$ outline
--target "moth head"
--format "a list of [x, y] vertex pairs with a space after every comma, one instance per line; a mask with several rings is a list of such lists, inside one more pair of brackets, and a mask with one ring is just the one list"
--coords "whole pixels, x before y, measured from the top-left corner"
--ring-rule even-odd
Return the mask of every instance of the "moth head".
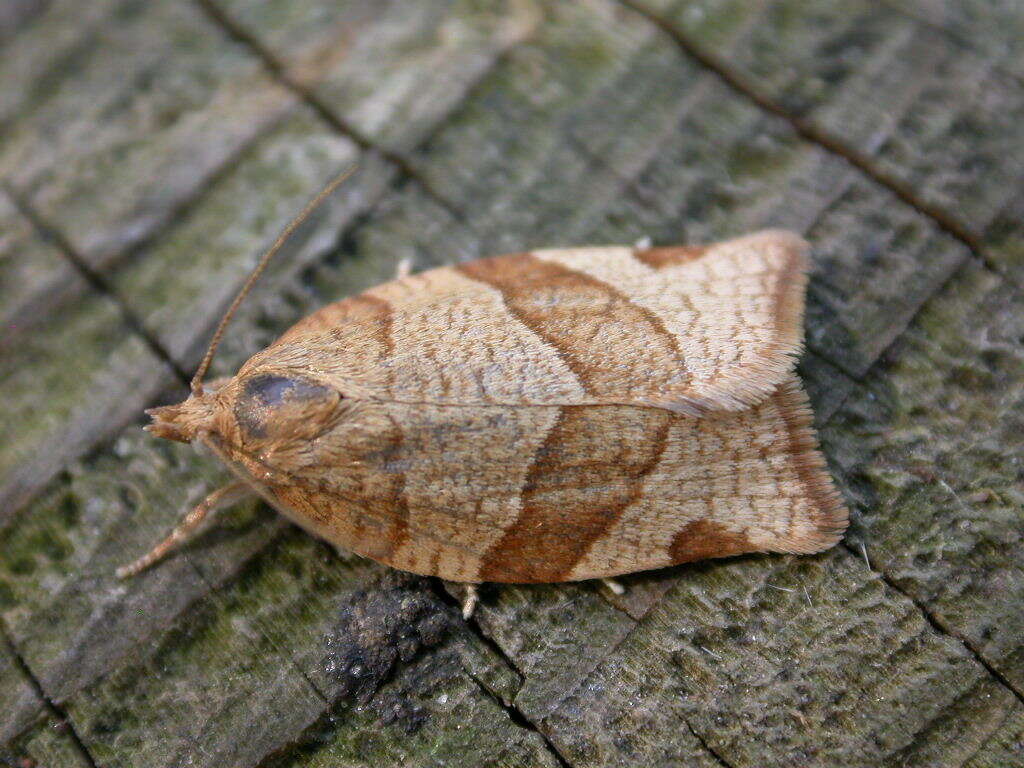
[[189, 443], [201, 433], [210, 431], [216, 416], [217, 408], [214, 394], [191, 394], [188, 399], [178, 404], [147, 409], [146, 413], [153, 421], [144, 428], [158, 437], [185, 443]]
[[294, 442], [310, 440], [329, 426], [337, 417], [343, 396], [337, 390], [303, 375], [286, 372], [255, 371], [236, 377], [217, 390], [192, 395], [182, 403], [147, 410], [153, 421], [146, 429], [159, 437], [188, 443], [202, 435], [215, 435], [223, 442], [246, 450], [259, 451]]

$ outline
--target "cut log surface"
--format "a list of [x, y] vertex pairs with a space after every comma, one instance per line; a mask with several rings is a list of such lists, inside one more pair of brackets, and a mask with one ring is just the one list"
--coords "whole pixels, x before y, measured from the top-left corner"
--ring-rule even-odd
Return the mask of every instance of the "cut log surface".
[[[0, 624], [0, 765], [81, 768], [391, 766], [711, 767], [1024, 766], [1024, 122], [1023, 7], [999, 0], [820, 0], [425, 0], [416, 3], [312, 0], [14, 0], [0, 7]], [[813, 244], [802, 376], [809, 389], [827, 459], [854, 517], [844, 543], [817, 556], [750, 555], [626, 577], [621, 597], [596, 584], [484, 587], [475, 617], [461, 621], [457, 589], [332, 550], [257, 503], [220, 512], [190, 544], [138, 578], [119, 582], [113, 572], [157, 542], [226, 473], [212, 458], [141, 433], [142, 409], [178, 399], [224, 306], [286, 221], [335, 173], [358, 162], [358, 172], [295, 234], [234, 321], [213, 370], [224, 376], [316, 307], [389, 279], [406, 258], [418, 269], [527, 248], [651, 240], [658, 245], [712, 241], [768, 226], [798, 230]]]

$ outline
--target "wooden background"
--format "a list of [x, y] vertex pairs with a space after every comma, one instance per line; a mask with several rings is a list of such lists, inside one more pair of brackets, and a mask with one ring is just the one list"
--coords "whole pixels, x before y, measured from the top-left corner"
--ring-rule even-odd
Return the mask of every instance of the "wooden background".
[[[88, 768], [214, 766], [701, 766], [993, 766], [1024, 766], [1024, 196], [1024, 9], [1012, 0], [402, 0], [4, 0], [0, 5], [0, 664], [0, 765]], [[802, 231], [815, 247], [802, 373], [812, 393], [826, 453], [854, 515], [845, 544], [817, 557], [751, 556], [635, 576], [620, 599], [591, 584], [484, 589], [477, 617], [464, 624], [440, 582], [390, 576], [375, 563], [338, 555], [257, 505], [228, 511], [185, 551], [127, 584], [112, 571], [144, 551], [224, 473], [212, 459], [141, 433], [143, 407], [177, 399], [222, 308], [268, 242], [329, 176], [357, 160], [361, 170], [289, 245], [238, 318], [216, 366], [224, 375], [311, 309], [389, 278], [405, 256], [418, 268], [540, 245], [701, 242], [772, 224]]]

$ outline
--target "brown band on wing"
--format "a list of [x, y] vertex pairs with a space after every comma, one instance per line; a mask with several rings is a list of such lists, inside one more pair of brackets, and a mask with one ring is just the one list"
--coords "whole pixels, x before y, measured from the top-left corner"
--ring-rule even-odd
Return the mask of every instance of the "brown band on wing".
[[375, 333], [385, 345], [390, 345], [390, 327], [392, 315], [392, 307], [388, 301], [368, 294], [355, 295], [325, 306], [298, 322], [276, 341], [273, 346], [288, 342], [298, 337], [313, 333], [328, 332], [344, 324], [362, 324], [375, 329]]
[[707, 252], [709, 246], [674, 246], [670, 247], [656, 247], [633, 251], [634, 258], [653, 269], [660, 269], [680, 265], [699, 258]]
[[373, 465], [379, 470], [358, 476], [359, 493], [372, 505], [375, 515], [372, 526], [366, 530], [367, 515], [357, 508], [355, 512], [355, 549], [361, 554], [387, 563], [409, 538], [410, 511], [406, 494], [405, 453], [405, 434], [402, 426], [392, 416], [385, 421], [381, 421], [377, 435], [381, 443], [374, 451]]
[[554, 582], [565, 580], [590, 547], [613, 527], [625, 509], [642, 494], [644, 477], [656, 467], [666, 447], [670, 427], [675, 416], [660, 409], [630, 409], [578, 406], [561, 408], [559, 418], [536, 453], [523, 487], [521, 513], [499, 541], [483, 556], [479, 578], [483, 581]]
[[669, 554], [672, 564], [677, 564], [709, 558], [728, 556], [752, 551], [756, 549], [744, 534], [730, 530], [721, 524], [707, 519], [690, 522], [675, 534], [669, 549]]
[[299, 486], [285, 485], [274, 485], [269, 487], [270, 492], [284, 508], [298, 512], [310, 523], [317, 527], [324, 527], [336, 525], [341, 513], [336, 510], [336, 505], [319, 503], [316, 492], [312, 492], [308, 489]]
[[798, 521], [795, 517], [790, 520], [789, 540], [795, 545], [793, 551], [813, 552], [832, 546], [840, 539], [848, 524], [848, 512], [827, 471], [827, 467], [813, 430], [813, 416], [808, 399], [797, 381], [791, 380], [784, 383], [772, 396], [784, 425], [787, 449], [792, 467], [812, 507], [812, 532], [801, 536], [796, 531]]
[[807, 268], [806, 257], [802, 251], [792, 250], [787, 253], [786, 261], [778, 277], [772, 311], [772, 318], [776, 323], [776, 334], [778, 339], [788, 342], [790, 339], [802, 337], [802, 328], [804, 297], [806, 280], [804, 276]]
[[378, 422], [378, 429], [375, 433], [374, 463], [381, 471], [366, 471], [366, 465], [361, 461], [347, 463], [339, 456], [333, 457], [343, 463], [336, 465], [329, 463], [307, 467], [305, 472], [291, 475], [286, 482], [272, 488], [285, 506], [300, 511], [309, 522], [313, 523], [319, 535], [336, 543], [342, 542], [349, 549], [363, 556], [388, 563], [394, 554], [410, 537], [410, 512], [406, 489], [407, 480], [404, 468], [404, 432], [394, 418]]
[[458, 268], [462, 273], [499, 291], [510, 313], [555, 350], [593, 397], [611, 400], [635, 387], [636, 370], [649, 372], [647, 383], [652, 390], [664, 385], [679, 386], [680, 377], [685, 377], [685, 362], [675, 338], [652, 312], [631, 302], [628, 297], [606, 283], [558, 264], [527, 254], [514, 254], [460, 264]]

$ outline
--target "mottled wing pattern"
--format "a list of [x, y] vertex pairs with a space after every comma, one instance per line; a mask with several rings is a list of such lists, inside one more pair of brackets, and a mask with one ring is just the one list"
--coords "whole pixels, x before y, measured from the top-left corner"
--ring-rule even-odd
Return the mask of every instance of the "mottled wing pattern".
[[[717, 409], [738, 410], [753, 404], [774, 391], [793, 366], [802, 346], [802, 323], [808, 264], [808, 245], [802, 238], [785, 231], [766, 231], [702, 248], [602, 249], [602, 258], [592, 258], [587, 249], [565, 249], [535, 252], [534, 257], [597, 283], [612, 286], [631, 306], [639, 309], [636, 326], [642, 326], [650, 348], [658, 350], [655, 361], [642, 360], [630, 373], [633, 377], [632, 402], [689, 412]], [[623, 351], [635, 340], [616, 334], [609, 338], [595, 334], [594, 349], [609, 341], [615, 351]], [[680, 362], [668, 372], [648, 364], [671, 363], [669, 349]], [[613, 374], [606, 384], [613, 391], [620, 383]], [[608, 353], [610, 370], [616, 370], [614, 353]], [[563, 325], [570, 331], [576, 326], [568, 316]], [[586, 356], [580, 355], [580, 366], [585, 368]]]
[[304, 366], [314, 356], [341, 391], [374, 399], [407, 402], [556, 405], [621, 404], [647, 405], [692, 414], [718, 409], [737, 410], [757, 402], [778, 387], [799, 351], [807, 262], [805, 241], [787, 232], [768, 231], [705, 247], [638, 249], [613, 247], [547, 250], [490, 258], [442, 268], [387, 283], [323, 309], [297, 324], [276, 344], [247, 363]]
[[793, 376], [756, 407], [740, 412], [719, 412], [699, 419], [645, 406], [573, 406], [522, 408], [495, 406], [448, 407], [388, 404], [373, 418], [401, 425], [364, 453], [346, 472], [323, 461], [346, 452], [351, 435], [324, 436], [306, 472], [273, 488], [278, 506], [330, 541], [397, 568], [459, 581], [550, 582], [611, 576], [699, 559], [754, 551], [815, 552], [835, 544], [846, 524], [846, 513], [828, 477], [811, 431], [807, 401]]
[[386, 335], [389, 329], [391, 310], [389, 302], [369, 294], [365, 293], [357, 296], [348, 297], [328, 305], [300, 320], [272, 344], [268, 349], [274, 349], [291, 343], [298, 339], [320, 334], [338, 326], [349, 325], [366, 328], [370, 334]]
[[805, 397], [791, 368], [799, 348], [807, 265], [806, 242], [787, 232], [768, 231], [705, 247], [558, 249], [485, 259], [402, 278], [324, 308], [303, 320], [242, 368], [234, 386], [241, 397], [260, 381], [299, 394], [274, 409], [274, 419], [313, 408], [298, 395], [326, 387], [339, 398], [337, 417], [317, 420], [306, 440], [268, 444], [267, 410], [236, 403], [234, 454], [228, 458], [237, 471], [257, 479], [262, 493], [287, 515], [334, 543], [397, 568], [459, 581], [552, 582], [610, 576], [694, 560], [754, 551], [815, 552], [836, 543], [848, 519], [817, 450]]
[[790, 374], [779, 389], [757, 406], [742, 412], [722, 412], [702, 419], [678, 418], [673, 422], [669, 440], [656, 469], [645, 480], [643, 492], [573, 566], [569, 576], [574, 579], [593, 578], [612, 571], [618, 573], [755, 551], [811, 553], [826, 549], [838, 542], [847, 525], [848, 513], [829, 476], [812, 427], [813, 418], [807, 398], [794, 374]]

